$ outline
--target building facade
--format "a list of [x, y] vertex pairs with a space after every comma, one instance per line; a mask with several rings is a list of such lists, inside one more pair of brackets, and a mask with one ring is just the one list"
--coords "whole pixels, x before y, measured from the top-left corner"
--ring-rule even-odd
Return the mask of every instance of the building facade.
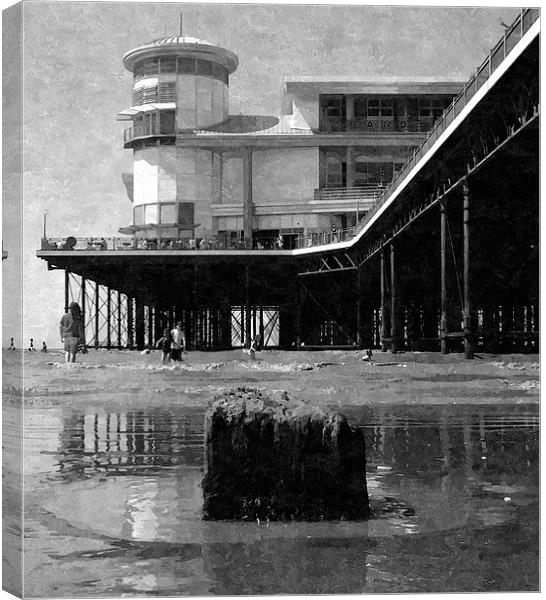
[[238, 58], [228, 50], [199, 39], [179, 36], [159, 39], [127, 52], [123, 64], [134, 76], [132, 106], [120, 113], [119, 118], [133, 122], [125, 134], [125, 147], [134, 150], [133, 173], [123, 175], [133, 206], [133, 223], [119, 230], [155, 244], [198, 244], [203, 240], [218, 247], [295, 247], [297, 240], [306, 239], [313, 243], [323, 235], [353, 228], [369, 209], [462, 86], [463, 81], [434, 78], [393, 77], [340, 79], [310, 77], [284, 80], [280, 116], [229, 116], [229, 78], [238, 66]]

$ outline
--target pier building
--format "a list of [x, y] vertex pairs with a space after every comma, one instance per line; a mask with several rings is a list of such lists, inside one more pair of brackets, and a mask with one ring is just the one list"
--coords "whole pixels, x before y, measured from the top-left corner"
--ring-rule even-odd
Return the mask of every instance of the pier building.
[[540, 23], [536, 9], [524, 9], [468, 81], [435, 77], [288, 78], [283, 81], [279, 115], [229, 115], [229, 78], [235, 74], [239, 59], [230, 51], [199, 39], [179, 36], [160, 39], [129, 51], [122, 60], [133, 76], [133, 100], [118, 118], [130, 121], [123, 144], [133, 151], [133, 172], [122, 175], [134, 210], [131, 224], [120, 224], [122, 237], [107, 239], [44, 239], [38, 255], [52, 268], [65, 269], [65, 304], [74, 299], [83, 303], [90, 345], [129, 347], [149, 345], [163, 326], [181, 319], [193, 348], [221, 348], [245, 345], [258, 333], [266, 347], [333, 346], [463, 350], [471, 357], [474, 348], [536, 351], [538, 345], [538, 46]]

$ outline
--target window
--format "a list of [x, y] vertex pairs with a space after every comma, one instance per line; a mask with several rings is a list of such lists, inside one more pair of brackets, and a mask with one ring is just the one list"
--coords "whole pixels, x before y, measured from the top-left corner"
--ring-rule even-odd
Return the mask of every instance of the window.
[[195, 59], [186, 57], [178, 57], [178, 73], [183, 74], [195, 74]]
[[343, 171], [342, 162], [338, 158], [330, 156], [326, 161], [326, 187], [341, 187], [343, 184]]
[[160, 134], [173, 134], [175, 131], [175, 111], [166, 111], [160, 113]]
[[160, 62], [160, 73], [176, 73], [176, 57], [161, 57]]
[[158, 224], [158, 210], [159, 204], [149, 204], [145, 206], [145, 224]]
[[194, 203], [182, 202], [178, 204], [178, 224], [181, 226], [190, 227], [194, 225]]
[[327, 99], [324, 105], [325, 117], [342, 117], [342, 98], [331, 98]]
[[367, 98], [355, 98], [353, 103], [354, 109], [354, 118], [367, 118]]
[[445, 108], [449, 105], [451, 101], [450, 99], [436, 98], [419, 98], [418, 104], [419, 116], [420, 117], [428, 118], [432, 117], [436, 119], [442, 114]]
[[158, 86], [146, 86], [142, 88], [142, 104], [151, 103], [157, 101], [158, 91]]
[[138, 89], [133, 91], [133, 106], [137, 106], [142, 104], [143, 102], [143, 90], [144, 89], [140, 88]]
[[135, 206], [134, 209], [134, 224], [136, 225], [140, 225], [144, 224], [144, 205], [139, 205], [141, 206]]
[[152, 58], [140, 62], [136, 64], [134, 74], [140, 76], [154, 75], [158, 73], [159, 62], [159, 58]]
[[161, 224], [174, 224], [176, 221], [176, 206], [173, 202], [172, 204], [160, 204], [160, 220]]
[[368, 117], [374, 117], [378, 116], [387, 117], [392, 117], [394, 113], [394, 103], [393, 99], [388, 99], [368, 98], [367, 113]]
[[212, 66], [212, 62], [200, 59], [196, 59], [196, 75], [212, 76], [213, 69]]
[[159, 102], [176, 102], [176, 83], [174, 82], [159, 83]]
[[223, 66], [216, 63], [212, 63], [213, 69], [213, 77], [218, 80], [221, 81], [226, 84], [228, 83], [228, 75], [227, 70]]

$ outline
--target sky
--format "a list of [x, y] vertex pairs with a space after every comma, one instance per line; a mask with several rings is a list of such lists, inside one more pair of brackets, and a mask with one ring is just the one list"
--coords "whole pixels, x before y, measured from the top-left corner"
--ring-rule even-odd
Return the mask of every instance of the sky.
[[[3, 347], [9, 346], [9, 338], [14, 336], [17, 347], [27, 347], [30, 336], [40, 348], [42, 340], [50, 347], [59, 347], [58, 324], [65, 307], [63, 271], [48, 271], [46, 263], [36, 257], [43, 229], [43, 214], [47, 211], [47, 235], [54, 237], [96, 237], [117, 235], [117, 228], [131, 223], [131, 203], [126, 195], [120, 173], [132, 170], [132, 151], [123, 149], [123, 131], [129, 124], [115, 121], [118, 112], [130, 106], [132, 76], [122, 65], [122, 56], [130, 49], [157, 38], [179, 34], [179, 14], [183, 13], [184, 35], [198, 37], [236, 52], [240, 66], [230, 78], [230, 114], [279, 115], [282, 77], [288, 76], [364, 76], [388, 75], [469, 77], [504, 33], [501, 21], [510, 24], [520, 10], [506, 7], [463, 7], [335, 5], [200, 4], [132, 2], [36, 2], [24, 2], [22, 63], [18, 62], [12, 32], [4, 32], [3, 216], [2, 227], [3, 247], [9, 254], [2, 266]], [[22, 64], [23, 107], [13, 101], [17, 64]], [[15, 121], [22, 116], [23, 174], [21, 178]]]

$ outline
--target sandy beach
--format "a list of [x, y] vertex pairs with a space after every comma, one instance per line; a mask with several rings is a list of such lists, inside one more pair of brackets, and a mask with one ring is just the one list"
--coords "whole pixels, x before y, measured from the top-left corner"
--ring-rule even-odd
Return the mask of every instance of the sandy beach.
[[434, 404], [539, 402], [539, 364], [537, 355], [481, 355], [473, 360], [467, 360], [460, 354], [448, 354], [407, 352], [394, 355], [387, 352], [374, 352], [372, 365], [362, 360], [365, 355], [363, 351], [264, 351], [257, 354], [257, 360], [253, 361], [241, 350], [221, 352], [188, 352], [181, 363], [161, 364], [159, 351], [144, 355], [137, 351], [91, 350], [86, 354], [79, 354], [75, 364], [65, 364], [63, 353], [59, 350], [46, 353], [23, 353], [24, 381], [22, 388], [19, 375], [20, 351], [3, 353], [3, 390], [9, 396], [24, 393], [25, 400], [32, 404], [77, 404], [92, 399], [93, 403], [110, 402], [118, 400], [158, 404], [180, 401], [187, 405], [204, 405], [217, 393], [235, 386], [255, 387], [273, 394], [285, 390], [293, 397], [330, 406], [390, 404], [418, 405]]

